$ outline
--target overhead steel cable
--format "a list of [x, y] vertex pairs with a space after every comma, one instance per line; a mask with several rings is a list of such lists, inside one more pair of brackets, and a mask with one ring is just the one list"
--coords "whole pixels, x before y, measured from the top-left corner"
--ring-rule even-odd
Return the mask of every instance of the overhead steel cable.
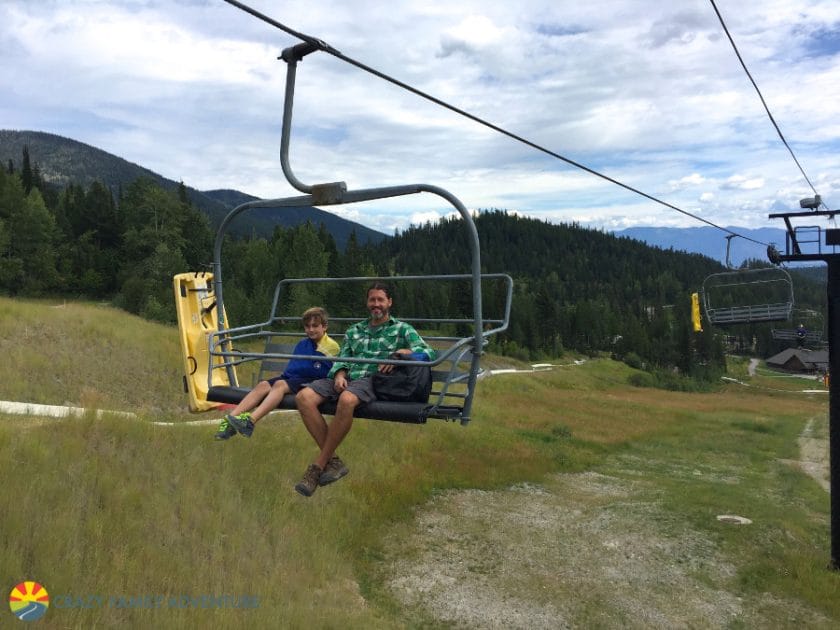
[[236, 0], [223, 0], [228, 3], [275, 27], [343, 61], [453, 112], [465, 117], [479, 124], [577, 168], [668, 208], [733, 236], [764, 246], [769, 246], [769, 244], [738, 233], [642, 191], [553, 151], [453, 105], [345, 55], [322, 40], [297, 31]]
[[[757, 84], [747, 67], [742, 57], [714, 0], [709, 0], [731, 45], [743, 69], [753, 86], [772, 124], [776, 130], [781, 140], [789, 152], [804, 178], [814, 193], [818, 195], [817, 191], [801, 165], [772, 114]], [[828, 207], [823, 204], [826, 208], [828, 211]]]

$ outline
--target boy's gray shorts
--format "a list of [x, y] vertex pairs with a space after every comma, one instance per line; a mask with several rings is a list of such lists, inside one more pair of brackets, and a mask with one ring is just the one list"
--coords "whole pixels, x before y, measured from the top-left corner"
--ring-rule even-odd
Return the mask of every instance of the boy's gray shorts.
[[[372, 384], [372, 380], [369, 376], [359, 379], [349, 380], [346, 391], [349, 391], [356, 396], [364, 404], [376, 399]], [[330, 378], [326, 378], [316, 380], [304, 386], [312, 389], [327, 400], [334, 401], [338, 399], [339, 395], [334, 386], [334, 380]]]

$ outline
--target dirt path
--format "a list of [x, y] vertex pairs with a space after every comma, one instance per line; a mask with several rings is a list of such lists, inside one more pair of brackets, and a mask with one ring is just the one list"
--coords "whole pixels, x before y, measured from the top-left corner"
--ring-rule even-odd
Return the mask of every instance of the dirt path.
[[[470, 490], [447, 492], [435, 498], [417, 514], [411, 533], [402, 532], [388, 543], [386, 582], [409, 616], [429, 624], [473, 628], [579, 628], [766, 627], [781, 618], [805, 620], [808, 628], [829, 628], [832, 623], [816, 611], [803, 609], [799, 602], [780, 600], [765, 594], [747, 601], [724, 589], [736, 569], [716, 552], [716, 544], [704, 534], [674, 520], [649, 499], [645, 480], [628, 480], [588, 472], [553, 475], [541, 485], [520, 485], [501, 491]], [[802, 458], [796, 464], [823, 483], [827, 477], [827, 443], [814, 421], [808, 423], [800, 439]]]
[[796, 464], [806, 473], [816, 480], [825, 491], [830, 492], [829, 449], [829, 444], [825, 429], [822, 429], [822, 425], [826, 424], [825, 419], [811, 418], [806, 425], [798, 440], [800, 451], [800, 458]]

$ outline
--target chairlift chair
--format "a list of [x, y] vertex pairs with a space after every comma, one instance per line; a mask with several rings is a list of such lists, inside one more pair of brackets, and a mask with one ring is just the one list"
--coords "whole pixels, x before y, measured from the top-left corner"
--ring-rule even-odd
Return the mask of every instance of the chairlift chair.
[[[456, 323], [469, 329], [469, 335], [458, 337], [425, 337], [438, 345], [438, 357], [432, 362], [401, 362], [431, 366], [437, 384], [428, 403], [413, 403], [374, 401], [356, 408], [355, 417], [425, 424], [427, 417], [469, 423], [480, 367], [480, 358], [490, 337], [507, 329], [512, 299], [512, 279], [505, 274], [481, 274], [478, 234], [472, 216], [456, 197], [442, 188], [425, 184], [417, 184], [354, 190], [348, 190], [344, 182], [307, 185], [298, 180], [290, 168], [288, 158], [294, 88], [297, 62], [318, 49], [314, 43], [302, 43], [284, 50], [281, 57], [287, 64], [287, 74], [281, 142], [281, 166], [288, 182], [304, 195], [285, 198], [249, 201], [231, 210], [217, 230], [214, 246], [213, 283], [218, 315], [218, 329], [208, 335], [209, 358], [207, 400], [222, 403], [237, 403], [244, 397], [249, 389], [238, 385], [236, 367], [255, 361], [290, 359], [292, 355], [286, 352], [242, 349], [259, 339], [270, 345], [280, 332], [274, 326], [288, 316], [283, 312], [289, 287], [297, 283], [346, 282], [371, 282], [377, 278], [317, 278], [283, 279], [277, 285], [271, 313], [266, 321], [255, 324], [230, 328], [225, 316], [221, 251], [229, 226], [236, 217], [255, 208], [284, 208], [346, 204], [423, 193], [436, 195], [450, 203], [461, 216], [467, 235], [471, 264], [466, 273], [437, 276], [410, 276], [378, 278], [394, 282], [419, 281], [467, 281], [471, 295], [473, 311], [466, 317], [433, 319], [400, 315], [400, 319], [431, 325]], [[485, 319], [482, 301], [482, 282], [502, 282], [505, 297], [499, 313]], [[225, 371], [227, 384], [221, 384], [213, 377], [220, 370]], [[294, 398], [288, 395], [279, 407], [294, 408]], [[360, 363], [393, 363], [387, 360], [351, 359]], [[326, 414], [334, 413], [334, 406], [327, 403], [321, 409]]]
[[792, 323], [797, 325], [793, 327], [773, 327], [770, 334], [774, 340], [794, 342], [800, 345], [813, 348], [821, 345], [823, 341], [824, 327], [824, 319], [821, 312], [811, 309], [794, 309], [792, 313]]
[[794, 304], [793, 284], [789, 273], [781, 267], [767, 267], [763, 268], [731, 270], [710, 275], [704, 280], [702, 290], [702, 302], [707, 321], [718, 326], [751, 323], [786, 321], [790, 320]]

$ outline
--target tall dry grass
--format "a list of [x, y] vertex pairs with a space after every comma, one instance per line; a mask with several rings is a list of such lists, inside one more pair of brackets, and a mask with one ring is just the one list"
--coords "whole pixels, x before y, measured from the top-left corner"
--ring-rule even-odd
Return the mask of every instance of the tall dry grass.
[[[414, 626], [379, 580], [383, 537], [402, 530], [431, 496], [448, 488], [501, 488], [524, 480], [539, 482], [547, 473], [596, 469], [618, 474], [632, 462], [667, 497], [673, 514], [700, 522], [712, 506], [715, 488], [694, 483], [691, 493], [681, 492], [674, 462], [684, 460], [714, 471], [746, 457], [752, 471], [747, 485], [732, 488], [732, 502], [749, 500], [769, 473], [789, 509], [775, 518], [781, 541], [770, 534], [751, 542], [728, 537], [721, 544], [744, 564], [742, 588], [782, 589], [839, 617], [838, 605], [829, 598], [833, 578], [810, 568], [824, 550], [826, 507], [805, 476], [772, 462], [792, 456], [797, 433], [806, 419], [825, 412], [825, 400], [725, 387], [716, 394], [684, 394], [629, 387], [627, 365], [602, 360], [530, 375], [500, 375], [481, 381], [471, 426], [434, 422], [422, 427], [358, 420], [340, 452], [352, 473], [306, 500], [291, 489], [316, 451], [295, 414], [274, 414], [259, 424], [253, 438], [213, 442], [213, 427], [190, 425], [182, 392], [176, 332], [100, 306], [0, 300], [0, 339], [13, 358], [0, 368], [0, 398], [48, 403], [95, 401], [97, 407], [136, 411], [139, 419], [88, 416], [60, 421], [0, 415], [0, 502], [7, 507], [0, 519], [0, 576], [9, 589], [25, 578], [42, 582], [54, 598], [43, 627], [393, 628]], [[257, 597], [258, 608], [201, 607], [201, 595], [215, 598]], [[59, 606], [59, 596], [82, 598], [99, 595], [106, 604], [89, 608]], [[794, 586], [793, 576], [776, 576], [782, 566], [794, 566], [807, 586]], [[153, 608], [136, 605], [153, 596], [164, 596], [164, 606]], [[192, 596], [189, 607], [169, 606], [169, 597]], [[177, 426], [154, 425], [157, 420], [173, 421]]]

